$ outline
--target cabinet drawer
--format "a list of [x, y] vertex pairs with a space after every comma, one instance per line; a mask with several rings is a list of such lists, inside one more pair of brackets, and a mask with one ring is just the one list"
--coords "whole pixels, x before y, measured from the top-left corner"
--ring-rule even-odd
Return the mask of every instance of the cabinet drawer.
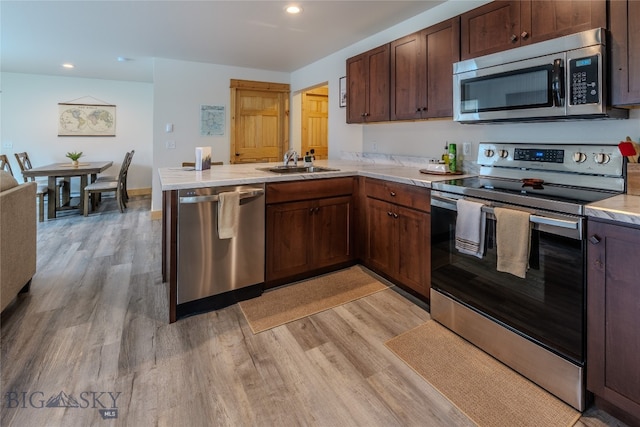
[[367, 178], [365, 184], [365, 192], [368, 197], [375, 198], [426, 212], [430, 212], [430, 190], [426, 188], [374, 179]]
[[354, 191], [354, 186], [355, 178], [351, 177], [339, 178], [291, 181], [278, 183], [271, 183], [266, 185], [266, 203], [270, 204], [294, 201], [305, 200], [351, 195]]

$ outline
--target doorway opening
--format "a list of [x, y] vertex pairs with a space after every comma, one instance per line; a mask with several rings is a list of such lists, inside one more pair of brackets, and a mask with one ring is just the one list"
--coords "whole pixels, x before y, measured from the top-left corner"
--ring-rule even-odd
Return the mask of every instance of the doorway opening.
[[302, 90], [293, 97], [292, 139], [294, 142], [293, 148], [302, 155], [313, 150], [316, 159], [328, 159], [328, 119], [329, 103], [328, 105], [329, 92], [328, 83], [322, 83], [322, 84]]

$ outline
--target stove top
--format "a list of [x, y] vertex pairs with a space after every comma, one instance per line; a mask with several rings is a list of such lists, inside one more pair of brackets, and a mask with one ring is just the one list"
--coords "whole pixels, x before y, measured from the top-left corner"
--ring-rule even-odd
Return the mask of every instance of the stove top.
[[477, 177], [432, 182], [433, 190], [503, 203], [578, 215], [584, 215], [584, 205], [611, 197], [624, 192], [623, 159], [616, 146], [606, 145], [569, 145], [480, 143], [479, 147], [478, 162], [481, 175]]

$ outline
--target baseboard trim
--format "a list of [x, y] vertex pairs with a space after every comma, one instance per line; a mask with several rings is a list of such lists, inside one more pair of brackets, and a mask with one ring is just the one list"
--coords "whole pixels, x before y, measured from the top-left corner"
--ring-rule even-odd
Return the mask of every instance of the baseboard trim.
[[127, 189], [127, 192], [130, 197], [143, 196], [147, 196], [152, 194], [152, 189], [150, 188], [137, 188], [135, 189]]
[[151, 220], [161, 220], [163, 215], [161, 210], [157, 210], [155, 211], [151, 211]]

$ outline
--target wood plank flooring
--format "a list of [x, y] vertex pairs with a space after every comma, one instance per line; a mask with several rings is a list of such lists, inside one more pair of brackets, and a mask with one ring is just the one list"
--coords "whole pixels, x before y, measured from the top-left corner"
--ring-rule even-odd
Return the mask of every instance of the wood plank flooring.
[[[86, 217], [72, 215], [38, 224], [38, 268], [28, 295], [21, 296], [2, 313], [0, 345], [2, 407], [0, 417], [1, 426], [431, 426], [473, 426], [472, 422], [382, 345], [385, 341], [429, 319], [429, 313], [393, 288], [254, 336], [237, 305], [169, 324], [166, 292], [160, 276], [161, 221], [150, 221], [149, 198], [132, 199], [126, 212], [120, 215], [113, 200], [105, 199], [99, 212]], [[600, 410], [590, 408], [578, 423], [579, 427], [623, 426]], [[60, 392], [75, 399], [76, 407], [45, 407], [50, 398], [60, 395], [65, 403], [75, 405]]]

